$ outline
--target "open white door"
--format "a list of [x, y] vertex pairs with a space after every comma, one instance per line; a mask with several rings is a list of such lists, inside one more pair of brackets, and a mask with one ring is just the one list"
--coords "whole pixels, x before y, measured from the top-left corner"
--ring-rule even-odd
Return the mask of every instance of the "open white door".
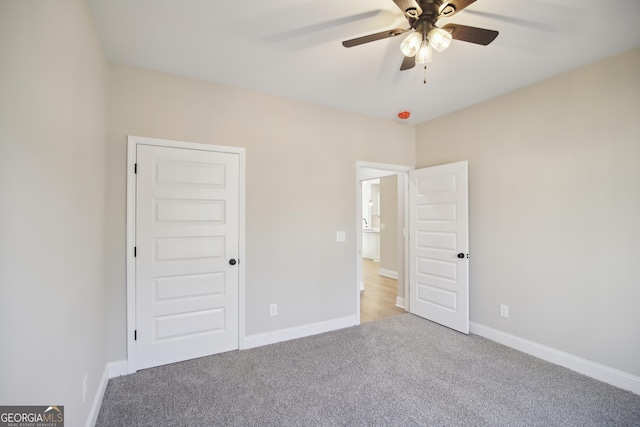
[[238, 348], [238, 321], [239, 277], [237, 261], [239, 250], [239, 154], [139, 144], [136, 151], [136, 256], [135, 277], [137, 370], [232, 350]]
[[410, 312], [448, 327], [464, 333], [469, 333], [468, 245], [468, 161], [455, 163], [415, 170], [409, 173], [409, 244]]

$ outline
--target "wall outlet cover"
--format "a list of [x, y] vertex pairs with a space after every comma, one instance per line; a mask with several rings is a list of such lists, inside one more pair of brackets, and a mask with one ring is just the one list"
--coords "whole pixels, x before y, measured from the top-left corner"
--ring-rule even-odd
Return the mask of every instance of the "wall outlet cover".
[[85, 374], [82, 384], [82, 400], [84, 404], [86, 401], [87, 394], [88, 390], [87, 381], [88, 383], [88, 374]]
[[507, 305], [501, 304], [500, 303], [500, 308], [499, 312], [501, 317], [508, 318], [509, 316], [509, 309]]

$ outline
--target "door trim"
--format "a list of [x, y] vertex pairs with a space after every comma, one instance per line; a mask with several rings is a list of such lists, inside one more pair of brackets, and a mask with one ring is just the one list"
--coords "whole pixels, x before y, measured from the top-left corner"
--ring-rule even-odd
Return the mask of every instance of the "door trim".
[[135, 339], [134, 340], [136, 314], [135, 293], [136, 288], [134, 251], [136, 231], [135, 227], [136, 185], [134, 169], [138, 145], [147, 145], [227, 153], [239, 155], [239, 218], [238, 227], [239, 248], [238, 256], [240, 261], [238, 265], [239, 274], [238, 311], [239, 315], [238, 324], [238, 339], [239, 349], [246, 349], [245, 340], [245, 219], [245, 148], [214, 145], [134, 136], [127, 136], [127, 158], [126, 245], [126, 306], [127, 354], [127, 373], [135, 373], [137, 369]]
[[403, 190], [398, 192], [398, 208], [402, 214], [398, 216], [399, 235], [403, 240], [402, 245], [397, 246], [404, 252], [401, 256], [402, 260], [398, 265], [398, 270], [403, 269], [403, 274], [398, 271], [404, 282], [405, 296], [405, 310], [409, 312], [409, 307], [408, 256], [409, 245], [406, 232], [408, 228], [408, 199], [409, 181], [408, 177], [409, 171], [414, 170], [416, 167], [410, 166], [356, 161], [356, 213], [355, 218], [356, 228], [356, 252], [355, 256], [356, 264], [356, 281], [355, 285], [356, 299], [356, 314], [357, 324], [360, 324], [360, 284], [362, 280], [362, 218], [361, 214], [362, 210], [362, 194], [361, 181], [385, 176], [398, 175], [398, 186]]

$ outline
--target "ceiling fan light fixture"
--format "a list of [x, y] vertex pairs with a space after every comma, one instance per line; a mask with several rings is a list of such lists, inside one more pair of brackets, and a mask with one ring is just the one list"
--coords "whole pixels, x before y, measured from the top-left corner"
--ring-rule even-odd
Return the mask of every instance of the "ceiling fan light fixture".
[[432, 62], [433, 58], [433, 54], [431, 46], [428, 42], [423, 42], [415, 56], [415, 64], [423, 65]]
[[447, 31], [443, 29], [439, 28], [434, 28], [428, 32], [428, 36], [429, 42], [434, 49], [438, 52], [442, 52], [448, 48], [452, 41], [452, 35]]
[[405, 56], [410, 57], [415, 56], [419, 49], [422, 43], [422, 38], [423, 38], [421, 34], [417, 32], [412, 32], [405, 38], [400, 47], [401, 51]]

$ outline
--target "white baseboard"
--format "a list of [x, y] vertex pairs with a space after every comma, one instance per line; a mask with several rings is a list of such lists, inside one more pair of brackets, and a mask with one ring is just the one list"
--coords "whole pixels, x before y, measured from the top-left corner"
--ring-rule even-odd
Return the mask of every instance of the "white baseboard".
[[93, 400], [86, 424], [87, 427], [94, 427], [97, 421], [98, 416], [101, 406], [108, 381], [108, 365], [106, 365], [95, 395]]
[[108, 376], [109, 379], [129, 374], [127, 360], [120, 360], [122, 361], [111, 362], [107, 364]]
[[314, 335], [357, 325], [359, 320], [356, 315], [341, 318], [294, 327], [265, 333], [246, 336], [244, 340], [244, 346], [240, 349], [247, 349], [299, 338]]
[[405, 309], [406, 309], [405, 300], [404, 298], [398, 297], [396, 299], [396, 303], [395, 305], [400, 308]]
[[95, 426], [107, 386], [109, 379], [128, 374], [127, 369], [127, 360], [108, 363], [105, 367], [95, 396], [91, 408], [87, 421], [86, 426], [91, 427]]
[[558, 365], [562, 366], [577, 372], [626, 390], [628, 390], [636, 394], [640, 394], [640, 377], [635, 376], [558, 350], [476, 323], [470, 321], [470, 332], [483, 337]]
[[378, 274], [382, 276], [387, 277], [398, 280], [398, 273], [395, 271], [384, 269], [380, 268]]

